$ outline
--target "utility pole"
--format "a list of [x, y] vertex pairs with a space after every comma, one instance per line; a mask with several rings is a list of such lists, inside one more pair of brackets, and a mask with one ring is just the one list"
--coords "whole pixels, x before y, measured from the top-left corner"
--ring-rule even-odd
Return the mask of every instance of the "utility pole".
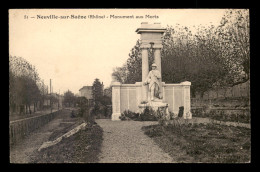
[[59, 88], [58, 101], [58, 109], [59, 111], [60, 103], [60, 90]]
[[50, 95], [51, 93], [51, 86], [52, 88], [51, 83], [51, 78], [50, 81]]
[[52, 112], [52, 107], [51, 94], [51, 87], [52, 89], [51, 82], [51, 78], [50, 80], [50, 104], [51, 114]]

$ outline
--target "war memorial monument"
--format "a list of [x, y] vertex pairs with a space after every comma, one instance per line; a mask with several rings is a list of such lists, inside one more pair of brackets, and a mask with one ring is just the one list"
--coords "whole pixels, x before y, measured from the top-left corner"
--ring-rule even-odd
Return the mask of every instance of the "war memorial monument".
[[[141, 23], [141, 27], [136, 30], [137, 34], [140, 34], [141, 42], [142, 70], [142, 82], [137, 82], [134, 84], [123, 84], [114, 80], [113, 80], [111, 84], [112, 88], [112, 120], [120, 120], [120, 114], [127, 110], [134, 112], [141, 113], [145, 107], [149, 107], [155, 110], [161, 107], [166, 108], [168, 112], [172, 112], [177, 115], [179, 111], [179, 107], [184, 106], [183, 119], [191, 119], [192, 117], [190, 110], [190, 88], [191, 82], [186, 81], [179, 83], [168, 83], [162, 82], [163, 80], [161, 72], [162, 72], [161, 59], [162, 39], [163, 33], [167, 30], [164, 28], [162, 28], [160, 23], [149, 24], [146, 22]], [[154, 60], [152, 65], [152, 69], [150, 72], [149, 69], [148, 52], [151, 47], [154, 51]]]

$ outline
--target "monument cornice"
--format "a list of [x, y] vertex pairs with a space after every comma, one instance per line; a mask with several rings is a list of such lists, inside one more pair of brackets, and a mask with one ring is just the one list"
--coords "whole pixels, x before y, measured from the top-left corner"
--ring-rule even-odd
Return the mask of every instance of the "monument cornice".
[[151, 33], [163, 33], [167, 30], [163, 28], [139, 28], [136, 30], [137, 34], [138, 34], [146, 32]]
[[117, 87], [115, 86], [120, 87], [122, 84], [120, 82], [111, 82], [111, 86]]
[[141, 39], [141, 43], [148, 44], [146, 43], [150, 44], [150, 42], [152, 42], [156, 45], [157, 44], [162, 44], [162, 39]]

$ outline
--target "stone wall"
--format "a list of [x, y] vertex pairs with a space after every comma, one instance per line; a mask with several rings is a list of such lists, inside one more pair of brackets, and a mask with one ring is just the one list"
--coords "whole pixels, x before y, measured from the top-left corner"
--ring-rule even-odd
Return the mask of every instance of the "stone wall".
[[205, 92], [202, 97], [199, 93], [197, 95], [191, 99], [191, 106], [194, 107], [210, 106], [223, 107], [227, 107], [250, 106], [250, 81], [247, 81], [247, 82], [233, 86], [234, 87], [228, 87], [220, 89], [211, 90], [206, 92]]
[[203, 96], [200, 95], [200, 93], [197, 93], [193, 99], [204, 99], [204, 100], [224, 98], [234, 98], [249, 97], [250, 95], [250, 81], [247, 81], [247, 82], [236, 85], [232, 87], [228, 87], [224, 88], [211, 90], [204, 92]]

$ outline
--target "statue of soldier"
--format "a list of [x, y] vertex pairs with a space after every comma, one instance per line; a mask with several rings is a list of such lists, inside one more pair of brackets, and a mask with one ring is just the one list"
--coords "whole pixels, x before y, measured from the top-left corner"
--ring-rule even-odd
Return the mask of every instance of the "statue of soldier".
[[152, 65], [152, 69], [149, 73], [144, 83], [144, 85], [150, 84], [149, 85], [149, 89], [151, 101], [152, 101], [156, 98], [155, 97], [159, 99], [162, 99], [161, 91], [162, 92], [161, 88], [161, 84], [160, 79], [161, 81], [161, 75], [159, 70], [157, 70], [157, 66], [154, 62]]

